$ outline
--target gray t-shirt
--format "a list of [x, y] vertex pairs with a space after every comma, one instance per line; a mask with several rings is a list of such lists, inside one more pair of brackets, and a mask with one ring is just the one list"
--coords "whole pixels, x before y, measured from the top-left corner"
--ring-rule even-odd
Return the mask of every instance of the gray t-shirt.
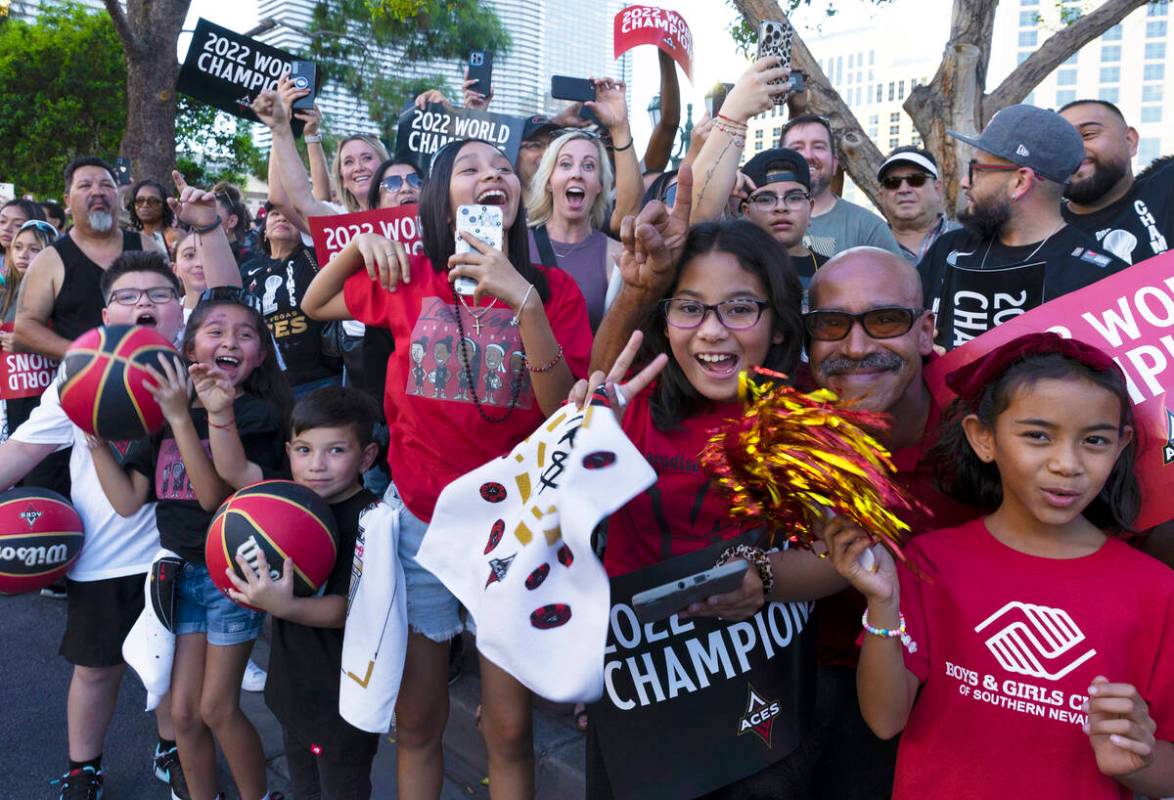
[[873, 246], [888, 250], [898, 255], [902, 254], [898, 244], [884, 220], [879, 216], [851, 202], [838, 198], [830, 211], [811, 219], [806, 238], [807, 246], [819, 254], [829, 258], [842, 251], [859, 246]]

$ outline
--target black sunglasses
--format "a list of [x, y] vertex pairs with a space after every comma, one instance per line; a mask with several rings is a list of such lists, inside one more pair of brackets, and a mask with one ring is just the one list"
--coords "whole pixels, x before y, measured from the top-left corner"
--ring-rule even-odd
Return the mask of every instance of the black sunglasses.
[[887, 176], [879, 181], [884, 189], [892, 191], [898, 190], [903, 182], [907, 183], [911, 188], [921, 188], [931, 177], [924, 173], [913, 173], [913, 174], [894, 176]]
[[412, 172], [405, 175], [393, 175], [385, 177], [381, 180], [380, 184], [383, 189], [390, 193], [394, 193], [399, 191], [404, 187], [405, 183], [411, 188], [418, 189], [422, 186], [422, 180], [416, 173]]
[[207, 288], [199, 295], [199, 303], [216, 302], [232, 302], [241, 304], [253, 310], [263, 316], [261, 298], [237, 287], [222, 287]]
[[804, 315], [804, 323], [807, 333], [813, 340], [824, 341], [838, 341], [847, 337], [854, 323], [859, 322], [867, 334], [873, 339], [886, 339], [898, 337], [907, 333], [921, 315], [925, 313], [924, 309], [893, 306], [875, 308], [859, 314], [830, 310], [813, 310]]

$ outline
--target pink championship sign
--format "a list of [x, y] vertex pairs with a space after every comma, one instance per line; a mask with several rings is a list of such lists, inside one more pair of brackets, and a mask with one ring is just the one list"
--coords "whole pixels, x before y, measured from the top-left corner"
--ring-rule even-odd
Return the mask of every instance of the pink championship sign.
[[1136, 525], [1143, 530], [1174, 518], [1174, 415], [1167, 397], [1174, 389], [1174, 250], [1140, 263], [1085, 288], [1056, 299], [1008, 321], [936, 360], [926, 370], [926, 381], [935, 398], [945, 407], [954, 397], [945, 384], [945, 376], [958, 367], [1025, 333], [1049, 331], [1098, 347], [1112, 357], [1124, 371], [1135, 410], [1135, 436], [1139, 442], [1138, 471], [1143, 493], [1143, 508]]
[[618, 58], [634, 46], [653, 44], [670, 55], [681, 67], [690, 80], [693, 54], [693, 39], [687, 23], [679, 13], [657, 7], [633, 5], [623, 9], [614, 17], [614, 57]]

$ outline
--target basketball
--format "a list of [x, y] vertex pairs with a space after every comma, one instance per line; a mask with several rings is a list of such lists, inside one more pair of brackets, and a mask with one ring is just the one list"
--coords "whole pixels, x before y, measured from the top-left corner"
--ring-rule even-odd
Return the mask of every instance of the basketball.
[[72, 506], [64, 497], [50, 490], [30, 487], [12, 489], [0, 495], [0, 594], [15, 594], [39, 590], [49, 585], [63, 576], [81, 552], [83, 541], [83, 523]]
[[92, 329], [76, 339], [66, 352], [62, 363], [64, 379], [60, 387], [60, 403], [67, 416], [82, 430], [110, 441], [123, 441], [137, 439], [160, 431], [165, 423], [160, 407], [144, 384], [152, 380], [144, 367], [148, 365], [158, 370], [160, 353], [174, 357], [177, 351], [166, 339], [151, 328], [139, 326], [113, 325]]
[[239, 554], [256, 571], [259, 551], [264, 553], [273, 580], [280, 579], [285, 557], [292, 559], [294, 572], [293, 589], [296, 596], [311, 596], [316, 594], [329, 577], [335, 562], [339, 537], [335, 526], [334, 517], [327, 504], [311, 489], [291, 481], [271, 480], [257, 483], [240, 490], [228, 498], [217, 511], [209, 528], [205, 549], [206, 563], [212, 580], [223, 592], [232, 587], [224, 571], [230, 566], [244, 580], [244, 574], [235, 557]]

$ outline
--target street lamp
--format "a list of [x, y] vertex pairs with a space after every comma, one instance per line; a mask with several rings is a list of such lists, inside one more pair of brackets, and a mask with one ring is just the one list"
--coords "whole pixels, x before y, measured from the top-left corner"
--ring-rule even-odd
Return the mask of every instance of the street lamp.
[[653, 129], [658, 126], [661, 116], [661, 102], [660, 95], [656, 94], [652, 98], [647, 108], [652, 124]]
[[678, 169], [683, 158], [688, 151], [693, 127], [692, 113], [693, 103], [688, 103], [687, 108], [686, 121], [684, 127], [681, 129], [679, 142], [672, 155], [673, 168]]

